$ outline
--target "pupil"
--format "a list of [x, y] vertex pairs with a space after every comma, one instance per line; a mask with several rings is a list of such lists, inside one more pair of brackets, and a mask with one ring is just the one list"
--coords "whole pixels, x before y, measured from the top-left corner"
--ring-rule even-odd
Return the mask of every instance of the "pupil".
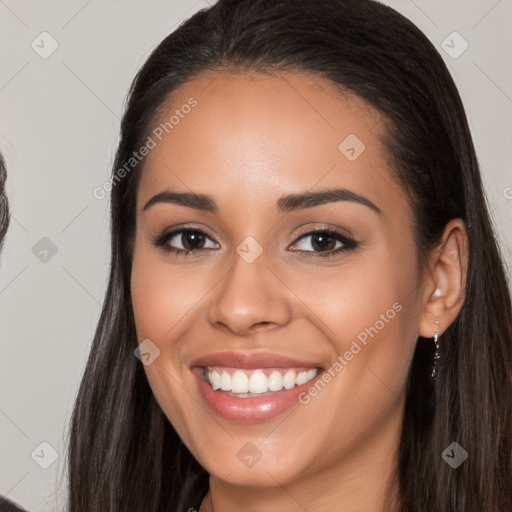
[[[335, 245], [335, 240], [328, 235], [322, 234], [314, 234], [312, 237], [312, 245], [315, 250], [330, 250], [334, 249]], [[315, 242], [315, 240], [320, 240], [320, 242]], [[331, 243], [328, 243], [328, 240], [331, 240]]]
[[[187, 232], [182, 234], [182, 240], [183, 246], [187, 249], [191, 250], [199, 248], [197, 246], [198, 240], [200, 241], [198, 242], [204, 242], [204, 237], [201, 233], [197, 232]], [[187, 243], [191, 240], [192, 244]]]

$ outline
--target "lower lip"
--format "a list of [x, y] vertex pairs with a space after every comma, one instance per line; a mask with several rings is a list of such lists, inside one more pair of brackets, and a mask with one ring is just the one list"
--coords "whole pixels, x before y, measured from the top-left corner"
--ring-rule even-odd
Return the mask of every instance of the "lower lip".
[[299, 403], [298, 396], [312, 386], [315, 381], [321, 377], [322, 372], [320, 370], [315, 377], [309, 381], [301, 385], [288, 390], [285, 389], [268, 395], [243, 398], [238, 398], [230, 396], [222, 392], [214, 391], [212, 387], [202, 378], [202, 369], [196, 368], [192, 371], [198, 382], [200, 392], [207, 405], [218, 415], [228, 420], [243, 423], [256, 423], [271, 419], [281, 414], [293, 406]]

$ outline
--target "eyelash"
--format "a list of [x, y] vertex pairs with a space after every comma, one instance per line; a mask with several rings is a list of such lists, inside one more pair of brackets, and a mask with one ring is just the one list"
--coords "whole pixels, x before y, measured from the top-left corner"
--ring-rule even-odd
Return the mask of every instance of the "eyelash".
[[[344, 252], [352, 250], [359, 246], [356, 242], [340, 232], [332, 229], [322, 229], [314, 228], [306, 230], [299, 235], [294, 244], [311, 235], [318, 234], [324, 234], [335, 239], [343, 244], [341, 248], [324, 252], [306, 251], [296, 251], [307, 257], [329, 257]], [[177, 256], [181, 255], [186, 256], [190, 253], [200, 254], [211, 249], [184, 249], [176, 248], [166, 245], [168, 241], [178, 234], [189, 233], [198, 233], [206, 237], [212, 239], [209, 235], [200, 229], [186, 228], [179, 227], [170, 232], [165, 232], [153, 239], [152, 242], [157, 248], [160, 248], [169, 254], [173, 253]]]

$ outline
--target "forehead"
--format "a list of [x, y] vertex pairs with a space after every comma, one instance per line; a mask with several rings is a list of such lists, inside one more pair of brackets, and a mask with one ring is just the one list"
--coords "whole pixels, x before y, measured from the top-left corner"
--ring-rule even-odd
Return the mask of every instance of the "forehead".
[[383, 119], [379, 112], [356, 95], [342, 90], [326, 80], [308, 75], [285, 72], [271, 74], [253, 73], [208, 72], [185, 84], [173, 92], [161, 108], [151, 136], [155, 144], [146, 159], [138, 191], [138, 204], [164, 188], [178, 188], [184, 191], [204, 192], [215, 195], [232, 191], [232, 196], [263, 200], [282, 193], [328, 186], [362, 189], [377, 201], [390, 192], [383, 187], [394, 188], [395, 194], [400, 192], [392, 176], [380, 138], [384, 129]]

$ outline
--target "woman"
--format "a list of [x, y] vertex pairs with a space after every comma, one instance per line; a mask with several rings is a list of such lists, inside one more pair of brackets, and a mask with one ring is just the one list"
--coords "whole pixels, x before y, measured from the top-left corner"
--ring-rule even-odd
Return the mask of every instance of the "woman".
[[413, 24], [390, 8], [370, 0], [224, 0], [193, 15], [156, 48], [132, 82], [111, 182], [112, 265], [105, 302], [73, 414], [69, 451], [69, 511], [338, 511], [503, 511], [512, 509], [511, 484], [511, 303], [504, 269], [490, 223], [473, 143], [459, 94], [438, 52]]

